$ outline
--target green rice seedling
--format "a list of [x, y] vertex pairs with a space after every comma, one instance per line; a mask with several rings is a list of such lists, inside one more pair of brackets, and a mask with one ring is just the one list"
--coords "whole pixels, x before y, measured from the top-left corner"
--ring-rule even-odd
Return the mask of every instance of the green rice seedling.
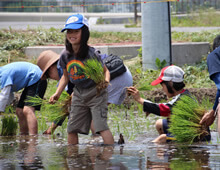
[[6, 114], [10, 114], [15, 113], [15, 106], [11, 105], [8, 105], [5, 109], [4, 113]]
[[96, 87], [97, 91], [97, 95], [99, 95], [101, 90], [105, 87], [106, 87], [104, 72], [104, 69], [100, 61], [99, 61], [95, 58], [91, 58], [93, 59], [88, 59], [84, 64], [85, 66], [84, 71], [86, 75], [90, 78], [97, 84]]
[[2, 114], [1, 123], [1, 136], [11, 136], [16, 135], [17, 130], [18, 128], [18, 123], [17, 118], [14, 113], [15, 113], [15, 110], [13, 105], [8, 105], [5, 109], [4, 113]]
[[202, 117], [205, 113], [206, 112], [206, 108], [201, 104], [199, 104], [195, 97], [189, 96], [184, 96], [179, 99], [176, 104], [172, 109], [172, 114], [170, 118], [170, 122], [169, 131], [172, 135], [174, 135], [176, 139], [178, 142], [182, 142], [191, 143], [196, 140], [201, 140], [204, 136], [208, 135], [207, 129], [204, 125], [200, 125], [199, 123]]
[[34, 96], [28, 96], [26, 100], [24, 101], [30, 103], [30, 106], [35, 106], [42, 105], [46, 103], [47, 103], [49, 102], [43, 99], [38, 96], [32, 97]]
[[7, 114], [3, 114], [3, 116], [1, 120], [2, 122], [1, 136], [11, 136], [16, 135], [16, 134], [18, 127], [18, 122], [16, 116], [13, 114], [9, 114], [5, 113]]
[[58, 121], [62, 119], [63, 117], [68, 115], [69, 113], [69, 108], [71, 104], [71, 101], [72, 97], [65, 91], [64, 90], [60, 97], [58, 101], [54, 104], [49, 104], [45, 105], [43, 110], [41, 111], [44, 111], [48, 113], [49, 113], [49, 118], [47, 118], [51, 121], [55, 121], [54, 120]]
[[51, 121], [58, 121], [69, 114], [69, 108], [71, 104], [71, 99], [72, 97], [65, 91], [63, 91], [58, 101], [54, 104], [50, 104], [48, 100], [40, 99], [42, 98], [38, 97], [39, 96], [33, 97], [29, 96], [27, 100], [26, 98], [26, 102], [32, 103], [32, 106], [41, 105], [42, 105], [41, 110], [41, 112], [47, 113], [44, 115], [48, 116], [48, 120]]
[[85, 74], [98, 84], [99, 83], [103, 81], [105, 79], [104, 74], [104, 70], [102, 65], [100, 61], [99, 61], [95, 58], [91, 58], [93, 59], [89, 59], [84, 63], [85, 65]]
[[150, 83], [146, 82], [146, 80], [144, 79], [142, 80], [141, 80], [138, 82], [139, 83], [134, 86], [140, 91], [148, 91], [152, 89], [152, 85], [151, 87]]

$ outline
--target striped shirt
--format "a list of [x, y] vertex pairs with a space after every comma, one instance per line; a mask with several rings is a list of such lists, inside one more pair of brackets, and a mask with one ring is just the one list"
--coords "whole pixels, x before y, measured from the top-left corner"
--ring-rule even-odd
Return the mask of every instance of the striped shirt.
[[154, 103], [148, 100], [145, 100], [143, 106], [144, 112], [152, 113], [159, 116], [169, 117], [171, 113], [171, 110], [172, 108], [179, 99], [181, 96], [186, 95], [190, 95], [189, 91], [184, 89], [180, 92], [181, 93], [177, 95], [172, 98], [172, 100], [167, 103]]

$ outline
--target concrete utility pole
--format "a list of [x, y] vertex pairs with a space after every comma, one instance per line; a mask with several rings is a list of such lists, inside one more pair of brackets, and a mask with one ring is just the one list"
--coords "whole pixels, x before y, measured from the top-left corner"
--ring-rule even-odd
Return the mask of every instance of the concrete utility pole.
[[[148, 0], [147, 3], [142, 3], [142, 56], [143, 70], [150, 69], [155, 69], [157, 68], [155, 64], [156, 57], [157, 58], [159, 58], [161, 62], [164, 60], [166, 60], [168, 66], [172, 63], [171, 36], [170, 14], [170, 7], [169, 2], [156, 2], [161, 0]], [[153, 2], [148, 2], [151, 1]]]

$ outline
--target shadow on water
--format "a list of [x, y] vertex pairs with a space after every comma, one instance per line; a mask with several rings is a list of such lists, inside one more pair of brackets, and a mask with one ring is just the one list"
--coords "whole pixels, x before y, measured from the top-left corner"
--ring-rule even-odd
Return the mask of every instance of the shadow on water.
[[198, 143], [191, 145], [182, 145], [173, 143], [161, 145], [158, 145], [150, 142], [153, 138], [144, 136], [140, 137], [137, 141], [127, 142], [122, 145], [115, 144], [114, 146], [105, 146], [98, 143], [89, 144], [88, 142], [73, 146], [67, 145], [66, 140], [61, 137], [57, 136], [54, 138], [50, 138], [53, 136], [26, 136], [4, 137], [0, 137], [0, 169], [5, 170], [10, 169], [77, 169], [96, 169], [100, 170], [109, 169], [114, 170], [123, 169], [172, 169], [176, 170], [181, 169], [220, 169], [220, 146], [218, 140], [218, 136], [215, 132], [214, 139], [211, 143]]

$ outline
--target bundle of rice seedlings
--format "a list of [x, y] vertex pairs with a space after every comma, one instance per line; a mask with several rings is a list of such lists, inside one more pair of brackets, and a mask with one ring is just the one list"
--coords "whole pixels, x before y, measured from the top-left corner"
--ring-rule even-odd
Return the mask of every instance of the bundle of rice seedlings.
[[32, 103], [32, 106], [41, 105], [41, 112], [47, 113], [49, 122], [50, 121], [54, 121], [54, 120], [58, 121], [62, 119], [63, 117], [68, 115], [69, 113], [69, 108], [71, 104], [71, 99], [72, 97], [65, 91], [63, 91], [58, 101], [54, 104], [50, 104], [49, 101], [49, 100], [42, 99], [39, 97], [38, 96], [34, 97], [29, 96], [26, 100], [26, 102]]
[[84, 71], [85, 69], [85, 74], [97, 84], [96, 87], [97, 91], [97, 95], [99, 95], [101, 90], [106, 87], [104, 72], [104, 69], [100, 61], [99, 61], [95, 58], [90, 58], [92, 59], [88, 59], [84, 64], [85, 66]]
[[174, 135], [176, 139], [178, 142], [182, 142], [191, 143], [196, 140], [201, 140], [204, 136], [208, 135], [207, 129], [204, 125], [200, 125], [199, 123], [204, 114], [208, 111], [206, 109], [204, 105], [199, 104], [195, 97], [186, 96], [182, 96], [177, 102], [175, 106], [173, 106], [172, 110], [172, 114], [170, 118], [169, 131], [172, 135]]
[[16, 135], [16, 134], [18, 127], [18, 123], [16, 115], [14, 114], [15, 112], [15, 107], [12, 105], [8, 105], [5, 109], [4, 113], [2, 114], [1, 121], [1, 136], [11, 136]]
[[13, 114], [9, 114], [5, 113], [7, 114], [3, 114], [3, 116], [1, 120], [2, 123], [1, 136], [11, 136], [16, 135], [16, 134], [18, 127], [18, 122], [16, 116]]
[[152, 89], [152, 87], [146, 80], [146, 79], [139, 81], [138, 84], [135, 85], [134, 87], [135, 87], [140, 91], [148, 91]]

